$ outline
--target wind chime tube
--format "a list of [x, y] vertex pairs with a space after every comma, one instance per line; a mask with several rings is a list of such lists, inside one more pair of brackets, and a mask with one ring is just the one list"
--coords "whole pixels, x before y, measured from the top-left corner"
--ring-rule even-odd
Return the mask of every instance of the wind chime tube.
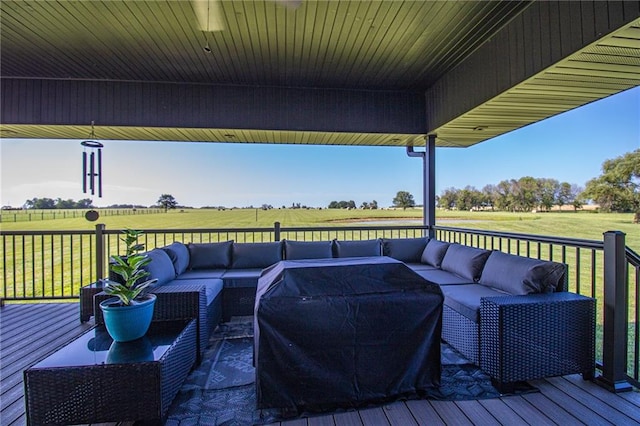
[[83, 159], [82, 164], [82, 177], [83, 189], [83, 193], [87, 193], [87, 186], [86, 182], [87, 178], [87, 153], [83, 151], [82, 156]]
[[98, 175], [97, 173], [98, 179], [98, 197], [102, 198], [102, 159], [101, 150], [102, 149], [98, 148]]
[[95, 195], [95, 153], [92, 152], [90, 155], [90, 169], [89, 173], [90, 179], [90, 185], [91, 195]]

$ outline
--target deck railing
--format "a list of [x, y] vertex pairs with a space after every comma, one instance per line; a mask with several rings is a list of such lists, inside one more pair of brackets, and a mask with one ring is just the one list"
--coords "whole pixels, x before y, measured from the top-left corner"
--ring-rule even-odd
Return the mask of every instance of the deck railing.
[[[557, 261], [567, 264], [569, 273], [568, 281], [569, 291], [597, 298], [597, 347], [596, 358], [605, 362], [598, 365], [605, 373], [608, 366], [618, 366], [609, 375], [614, 387], [621, 377], [639, 387], [640, 359], [640, 338], [637, 324], [640, 318], [640, 256], [624, 245], [624, 233], [606, 233], [603, 241], [521, 234], [437, 226], [433, 230], [437, 239], [540, 259]], [[0, 301], [34, 301], [78, 298], [80, 287], [105, 276], [105, 270], [109, 256], [123, 252], [124, 246], [120, 239], [123, 230], [108, 230], [102, 225], [97, 225], [95, 231], [0, 231], [0, 248], [2, 285], [0, 289]], [[281, 227], [277, 221], [272, 228], [165, 229], [144, 230], [143, 239], [146, 249], [165, 246], [175, 241], [200, 243], [233, 240], [239, 242], [266, 242], [284, 239], [308, 241], [331, 240], [362, 240], [380, 238], [409, 238], [427, 236], [429, 229], [424, 226]]]

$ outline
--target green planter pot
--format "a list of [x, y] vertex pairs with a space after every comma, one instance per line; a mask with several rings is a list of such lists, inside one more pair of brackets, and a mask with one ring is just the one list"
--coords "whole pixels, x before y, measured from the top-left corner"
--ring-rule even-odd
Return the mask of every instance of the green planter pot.
[[118, 298], [111, 298], [99, 303], [103, 313], [105, 325], [110, 336], [117, 342], [127, 342], [138, 339], [145, 335], [150, 325], [156, 300], [156, 296], [152, 294], [148, 294], [141, 300], [136, 300], [130, 306], [122, 306]]

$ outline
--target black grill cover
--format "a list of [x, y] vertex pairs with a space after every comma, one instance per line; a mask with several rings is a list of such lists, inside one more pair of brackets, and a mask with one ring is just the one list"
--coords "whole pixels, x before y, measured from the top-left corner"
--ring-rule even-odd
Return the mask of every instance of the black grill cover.
[[387, 257], [282, 261], [264, 270], [259, 280], [255, 307], [254, 356], [258, 407], [318, 410], [340, 407], [356, 407], [368, 402], [388, 401], [402, 395], [412, 395], [439, 385], [441, 372], [440, 351], [441, 321], [443, 296], [439, 287], [426, 281], [401, 262]]

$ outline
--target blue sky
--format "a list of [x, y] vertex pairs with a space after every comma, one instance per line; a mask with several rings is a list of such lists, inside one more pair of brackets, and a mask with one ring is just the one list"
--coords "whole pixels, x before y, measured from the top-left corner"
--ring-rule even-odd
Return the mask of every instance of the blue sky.
[[[404, 147], [359, 147], [125, 141], [103, 141], [104, 193], [102, 198], [81, 193], [81, 147], [78, 140], [36, 140], [2, 139], [0, 143], [1, 171], [0, 204], [17, 206], [34, 197], [72, 199], [93, 198], [95, 206], [125, 203], [151, 205], [164, 193], [172, 194], [180, 204], [197, 207], [208, 205], [241, 206], [271, 204], [277, 207], [294, 203], [312, 206], [327, 206], [331, 201], [354, 200], [358, 206], [364, 201], [376, 200], [380, 206], [389, 206], [398, 190], [410, 191], [418, 203], [422, 202], [422, 168], [420, 159], [407, 157]], [[438, 193], [448, 187], [474, 186], [480, 189], [487, 184], [496, 184], [502, 180], [526, 176], [553, 178], [582, 186], [590, 179], [599, 175], [603, 161], [640, 148], [640, 87], [629, 90], [468, 148], [437, 148], [436, 153], [436, 189]]]

